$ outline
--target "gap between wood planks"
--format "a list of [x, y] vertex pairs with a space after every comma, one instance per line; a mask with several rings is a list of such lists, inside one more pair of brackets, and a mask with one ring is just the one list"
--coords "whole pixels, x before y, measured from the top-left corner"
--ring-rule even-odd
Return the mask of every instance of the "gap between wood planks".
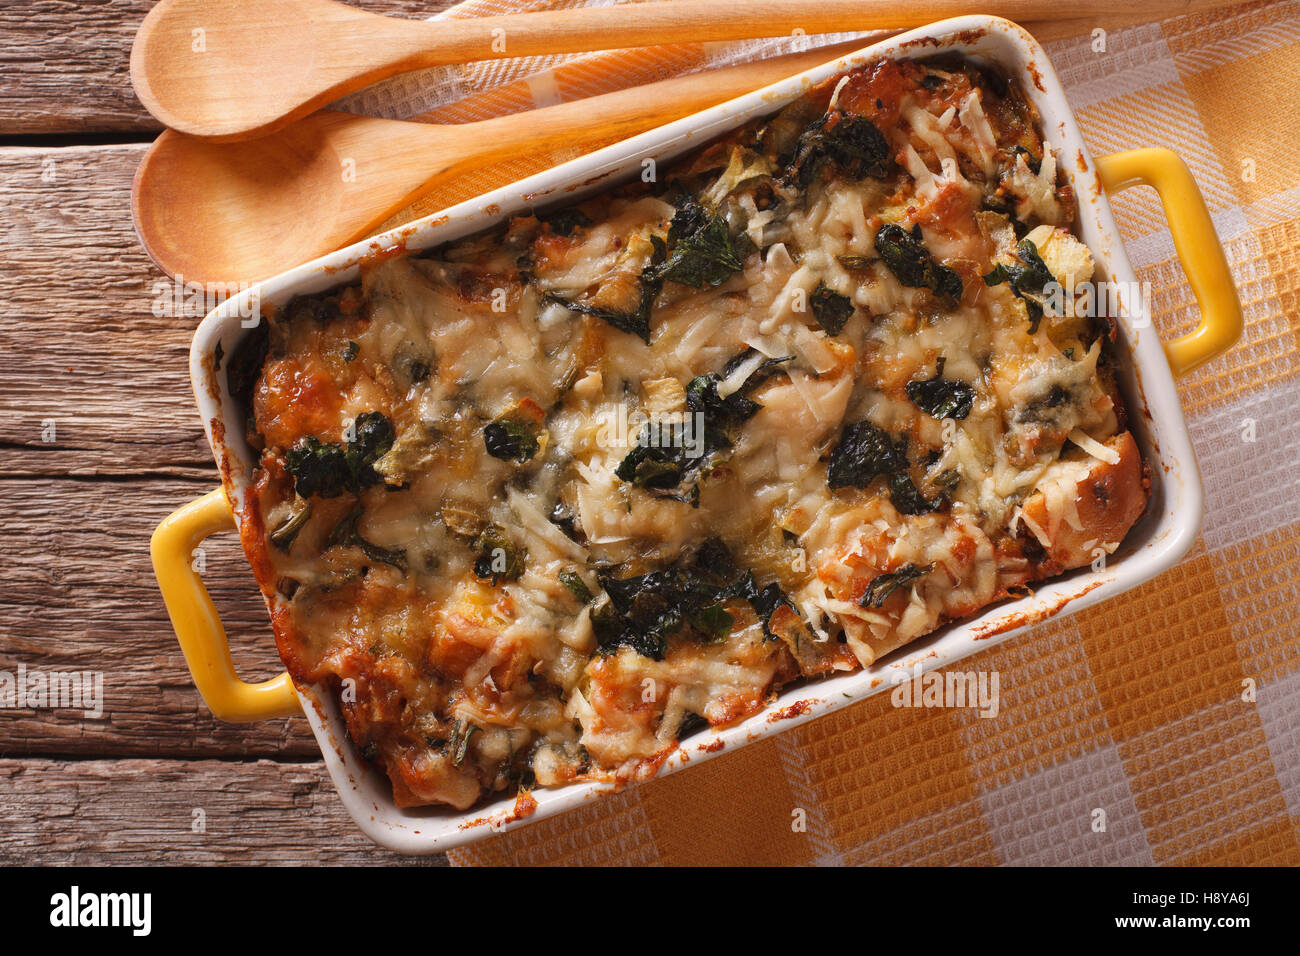
[[[0, 275], [0, 382], [0, 484], [7, 520], [0, 524], [0, 669], [91, 670], [104, 674], [102, 719], [67, 710], [0, 710], [0, 864], [306, 863], [446, 865], [445, 857], [406, 859], [376, 848], [346, 816], [303, 718], [236, 726], [215, 720], [197, 696], [154, 582], [147, 546], [153, 527], [171, 510], [219, 483], [190, 393], [186, 355], [194, 321], [155, 316], [148, 306], [152, 281], [160, 277], [136, 242], [129, 215], [130, 180], [143, 145], [0, 149], [0, 252], [8, 266]], [[251, 680], [280, 671], [266, 614], [234, 533], [214, 536], [204, 543], [207, 585], [225, 624], [238, 670]], [[41, 440], [45, 421], [55, 422], [55, 441]], [[53, 180], [40, 179], [47, 158], [53, 162]]]
[[22, 760], [0, 759], [0, 865], [270, 864], [446, 866], [446, 856], [404, 857], [377, 847], [351, 822], [335, 793], [322, 764], [296, 764], [260, 760], [234, 771], [217, 761], [101, 760], [74, 762], [29, 758]]
[[[79, 137], [107, 134], [131, 135], [145, 142], [163, 127], [138, 104], [129, 80], [129, 57], [134, 35], [156, 0], [5, 0], [0, 5], [0, 99], [0, 129], [6, 136]], [[345, 0], [349, 5], [376, 13], [425, 19], [452, 5], [452, 0]], [[56, 145], [53, 141], [36, 145]]]
[[[106, 714], [99, 721], [64, 711], [0, 711], [0, 755], [97, 756], [251, 759], [262, 757], [313, 758], [319, 754], [302, 718], [247, 725], [224, 724], [212, 718], [197, 696], [157, 590], [147, 549], [151, 531], [170, 511], [219, 484], [188, 383], [188, 344], [196, 320], [153, 314], [153, 282], [162, 278], [139, 246], [129, 219], [130, 182], [144, 146], [0, 149], [0, 255], [9, 265], [0, 275], [0, 382], [0, 481], [9, 520], [0, 524], [0, 554], [7, 586], [0, 593], [0, 668], [103, 671]], [[222, 534], [205, 541], [205, 581], [222, 616], [239, 672], [252, 680], [280, 671], [265, 611], [234, 534]]]
[[[153, 582], [146, 546], [153, 526], [172, 509], [219, 482], [190, 394], [186, 356], [195, 321], [154, 316], [149, 309], [151, 285], [162, 277], [139, 247], [129, 215], [130, 176], [159, 126], [133, 98], [126, 71], [131, 38], [154, 0], [14, 0], [0, 10], [0, 118], [0, 257], [6, 264], [0, 283], [6, 308], [0, 317], [0, 476], [8, 518], [0, 527], [0, 562], [7, 585], [0, 595], [0, 667], [104, 669], [107, 712], [100, 722], [59, 711], [0, 711], [0, 864], [275, 863], [446, 865], [446, 857], [406, 858], [375, 848], [346, 817], [302, 718], [239, 726], [217, 722], [200, 703]], [[264, 609], [233, 533], [209, 538], [207, 584], [222, 615], [241, 676], [257, 680], [280, 670]], [[451, 4], [444, 0], [348, 0], [375, 12], [427, 16]], [[42, 421], [54, 421], [56, 440], [42, 441]], [[206, 813], [206, 832], [194, 833], [194, 810]]]
[[[0, 485], [8, 520], [0, 524], [0, 670], [20, 662], [43, 669], [102, 668], [108, 709], [100, 722], [57, 711], [0, 712], [0, 864], [270, 863], [447, 865], [445, 856], [405, 858], [374, 847], [347, 818], [302, 718], [238, 726], [215, 721], [197, 697], [154, 583], [146, 548], [151, 530], [171, 510], [219, 483], [189, 389], [187, 351], [196, 320], [154, 316], [149, 308], [152, 283], [163, 278], [138, 245], [129, 214], [130, 177], [160, 126], [136, 102], [126, 74], [131, 40], [154, 0], [6, 0], [0, 11], [0, 147], [0, 297]], [[237, 668], [249, 680], [280, 670], [264, 608], [233, 533], [208, 539], [205, 580], [226, 626]], [[425, 18], [451, 5], [450, 0], [346, 0], [374, 12]], [[42, 441], [42, 421], [54, 421], [56, 440]], [[194, 832], [194, 810], [204, 810], [206, 832]]]

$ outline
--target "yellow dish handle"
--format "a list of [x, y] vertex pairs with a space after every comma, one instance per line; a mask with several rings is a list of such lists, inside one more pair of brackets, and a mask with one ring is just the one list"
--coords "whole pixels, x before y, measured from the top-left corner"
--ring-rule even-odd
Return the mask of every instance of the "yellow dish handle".
[[1159, 195], [1167, 217], [1177, 253], [1201, 311], [1201, 321], [1194, 331], [1164, 344], [1171, 372], [1178, 378], [1229, 349], [1241, 336], [1243, 327], [1242, 310], [1232, 276], [1203, 197], [1188, 167], [1176, 153], [1162, 148], [1144, 148], [1096, 158], [1097, 174], [1106, 193], [1112, 194], [1141, 183], [1153, 187]]
[[158, 585], [196, 687], [213, 714], [224, 721], [245, 722], [300, 714], [301, 706], [288, 673], [254, 685], [237, 678], [224, 629], [213, 603], [193, 565], [194, 551], [207, 536], [232, 527], [233, 517], [223, 489], [217, 489], [181, 507], [162, 522], [151, 537], [151, 555]]

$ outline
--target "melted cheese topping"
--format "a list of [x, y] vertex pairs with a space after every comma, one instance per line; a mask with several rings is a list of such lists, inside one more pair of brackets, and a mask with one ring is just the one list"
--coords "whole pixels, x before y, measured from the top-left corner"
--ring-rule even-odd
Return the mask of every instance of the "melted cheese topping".
[[[1099, 540], [1112, 551], [1146, 497], [1108, 364], [1107, 322], [1075, 314], [1073, 287], [1093, 274], [1088, 250], [1068, 232], [1074, 202], [1015, 87], [998, 96], [980, 70], [886, 61], [836, 79], [763, 124], [747, 127], [677, 167], [662, 187], [631, 186], [545, 218], [526, 217], [419, 257], [389, 257], [366, 266], [359, 286], [296, 302], [272, 320], [251, 391], [252, 443], [264, 451], [255, 486], [263, 587], [288, 604], [276, 627], [282, 654], [298, 680], [332, 680], [362, 754], [388, 769], [398, 804], [471, 805], [487, 792], [596, 776], [645, 776], [699, 720], [720, 727], [760, 710], [788, 680], [853, 669], [1039, 579], [1089, 561]], [[1045, 278], [1066, 286], [1066, 309], [1042, 308]]]

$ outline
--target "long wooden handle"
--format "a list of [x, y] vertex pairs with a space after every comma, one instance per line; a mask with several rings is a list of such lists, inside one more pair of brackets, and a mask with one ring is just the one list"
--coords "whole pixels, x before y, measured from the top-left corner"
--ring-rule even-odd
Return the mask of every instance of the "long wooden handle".
[[1147, 0], [1135, 5], [1134, 0], [974, 0], [928, 0], [924, 3], [904, 4], [894, 0], [663, 0], [656, 2], [538, 12], [486, 18], [395, 22], [391, 42], [410, 45], [409, 53], [426, 65], [511, 57], [684, 42], [704, 42], [797, 34], [908, 28], [950, 17], [978, 12], [1023, 22], [1098, 17], [1131, 17], [1137, 8], [1149, 20], [1225, 6], [1232, 0]]
[[[658, 126], [812, 68], [863, 47], [868, 41], [854, 40], [809, 51], [694, 73], [519, 113], [469, 123], [478, 146], [477, 161], [529, 151], [626, 137]], [[501, 143], [500, 155], [484, 153], [484, 144]]]
[[[851, 53], [899, 31], [893, 29], [874, 31], [867, 36], [837, 44], [819, 47], [807, 52], [784, 55], [708, 70], [518, 113], [468, 123], [474, 135], [475, 164], [496, 160], [523, 151], [558, 148], [626, 137], [661, 125]], [[1098, 24], [1092, 17], [1032, 21], [1022, 24], [1041, 40], [1085, 34]], [[1147, 21], [1147, 13], [1133, 14], [1131, 6], [1126, 14], [1114, 18], [1116, 24]], [[459, 127], [443, 127], [450, 132]]]

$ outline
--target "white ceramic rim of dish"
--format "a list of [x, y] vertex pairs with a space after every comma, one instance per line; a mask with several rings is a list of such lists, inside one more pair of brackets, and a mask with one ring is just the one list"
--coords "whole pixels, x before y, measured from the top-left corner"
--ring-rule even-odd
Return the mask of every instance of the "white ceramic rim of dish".
[[[418, 251], [485, 229], [514, 214], [578, 199], [636, 174], [647, 156], [661, 164], [752, 119], [771, 113], [829, 77], [879, 57], [909, 58], [955, 53], [996, 65], [1020, 81], [1042, 116], [1043, 131], [1079, 198], [1079, 232], [1095, 254], [1099, 274], [1121, 284], [1136, 282], [1092, 162], [1052, 66], [1032, 35], [1010, 21], [986, 16], [963, 16], [913, 30], [733, 100], [605, 148], [285, 272], [231, 298], [210, 313], [196, 330], [191, 351], [191, 374], [197, 401], [217, 462], [225, 461], [226, 490], [241, 513], [253, 458], [244, 441], [242, 420], [213, 365], [219, 343], [228, 356], [244, 331], [240, 319], [254, 302], [279, 304], [356, 279], [360, 260], [396, 246]], [[1153, 498], [1147, 513], [1100, 572], [1083, 569], [1042, 584], [1031, 596], [992, 606], [975, 618], [948, 626], [855, 673], [788, 687], [770, 707], [734, 726], [693, 735], [665, 761], [658, 775], [676, 772], [893, 688], [897, 675], [928, 672], [1005, 641], [1047, 616], [1073, 612], [1133, 588], [1171, 567], [1190, 549], [1200, 528], [1203, 497], [1200, 477], [1174, 382], [1160, 340], [1140, 303], [1130, 303], [1135, 317], [1122, 321], [1117, 351], [1132, 428], [1152, 472]], [[584, 805], [616, 789], [608, 782], [584, 782], [531, 792], [537, 805], [527, 814], [512, 794], [465, 813], [451, 808], [397, 809], [387, 778], [370, 768], [356, 753], [331, 694], [321, 686], [299, 688], [300, 699], [340, 796], [357, 825], [379, 844], [404, 853], [436, 853]]]

